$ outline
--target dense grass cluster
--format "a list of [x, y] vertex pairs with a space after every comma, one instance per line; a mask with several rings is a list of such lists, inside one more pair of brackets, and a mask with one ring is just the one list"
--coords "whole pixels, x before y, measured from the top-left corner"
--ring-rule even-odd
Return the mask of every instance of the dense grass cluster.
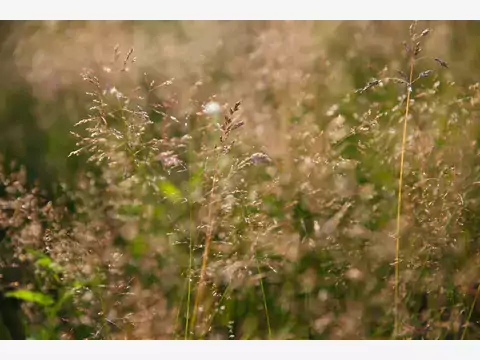
[[[15, 44], [15, 65], [37, 102], [29, 114], [19, 115], [26, 125], [6, 127], [4, 140], [32, 141], [25, 130], [30, 120], [38, 126], [37, 141], [19, 150], [13, 145], [0, 147], [0, 278], [2, 306], [21, 310], [13, 320], [0, 317], [0, 337], [46, 339], [476, 339], [480, 337], [478, 291], [480, 256], [480, 123], [478, 118], [480, 86], [474, 79], [476, 51], [472, 43], [471, 63], [455, 56], [457, 42], [476, 33], [471, 23], [338, 22], [230, 22], [155, 23], [112, 23], [108, 25], [93, 23], [12, 24], [8, 46]], [[58, 51], [73, 36], [82, 45], [94, 41], [99, 32], [109, 34], [93, 47], [91, 58]], [[25, 90], [0, 95], [21, 108]], [[0, 105], [0, 118], [11, 125], [15, 109]], [[44, 45], [54, 37], [59, 44]]]

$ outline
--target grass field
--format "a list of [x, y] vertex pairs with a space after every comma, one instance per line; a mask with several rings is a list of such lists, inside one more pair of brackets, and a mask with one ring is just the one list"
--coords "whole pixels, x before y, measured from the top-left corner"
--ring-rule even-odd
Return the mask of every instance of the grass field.
[[0, 22], [0, 132], [0, 338], [57, 339], [480, 339], [479, 273], [480, 269], [480, 86], [478, 80], [480, 59], [479, 22], [427, 21], [251, 21], [65, 22]]

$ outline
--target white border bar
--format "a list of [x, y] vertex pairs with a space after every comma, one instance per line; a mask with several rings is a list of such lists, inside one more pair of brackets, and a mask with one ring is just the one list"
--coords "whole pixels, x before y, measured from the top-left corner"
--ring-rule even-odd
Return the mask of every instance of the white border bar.
[[457, 0], [451, 3], [438, 1], [403, 0], [398, 2], [390, 2], [383, 0], [308, 0], [283, 1], [277, 0], [238, 0], [234, 1], [218, 0], [118, 0], [86, 0], [76, 1], [54, 0], [15, 0], [11, 1], [2, 1], [0, 18], [15, 20], [153, 20], [175, 19], [180, 20], [342, 20], [412, 20], [412, 16], [419, 20], [478, 20], [480, 15], [478, 2], [463, 0]]
[[72, 360], [99, 359], [149, 359], [152, 355], [156, 359], [180, 359], [237, 360], [262, 359], [331, 359], [400, 360], [428, 359], [443, 360], [462, 359], [474, 357], [480, 353], [480, 341], [352, 341], [343, 341], [190, 341], [34, 341], [20, 342], [10, 341], [0, 342], [1, 354], [4, 359], [23, 358], [27, 359]]

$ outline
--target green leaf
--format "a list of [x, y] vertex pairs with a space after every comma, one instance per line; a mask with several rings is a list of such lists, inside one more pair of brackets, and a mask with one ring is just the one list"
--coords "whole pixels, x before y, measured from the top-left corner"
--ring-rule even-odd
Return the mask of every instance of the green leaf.
[[36, 262], [37, 265], [48, 269], [52, 271], [57, 274], [62, 272], [62, 267], [58, 264], [52, 261], [50, 258], [46, 257], [39, 258]]
[[63, 269], [59, 264], [55, 262], [43, 252], [33, 249], [26, 249], [26, 252], [32, 255], [36, 258], [35, 264], [40, 267], [46, 268], [57, 274], [62, 273]]
[[143, 206], [140, 204], [127, 204], [129, 205], [124, 205], [120, 206], [119, 210], [119, 214], [121, 215], [128, 216], [133, 216], [133, 217], [141, 215], [143, 211]]
[[191, 188], [192, 187], [193, 187], [201, 185], [202, 180], [204, 175], [204, 171], [203, 168], [200, 167], [194, 172], [190, 174], [189, 184]]
[[137, 236], [131, 243], [131, 250], [133, 257], [137, 259], [139, 258], [144, 254], [145, 254], [148, 249], [147, 245], [144, 240], [142, 236]]
[[171, 201], [174, 202], [180, 201], [182, 199], [182, 195], [180, 190], [174, 185], [170, 182], [166, 180], [158, 181], [158, 185], [163, 194]]
[[30, 291], [28, 290], [17, 290], [6, 293], [6, 296], [9, 297], [20, 299], [25, 301], [37, 303], [44, 306], [50, 306], [54, 304], [54, 302], [53, 298], [48, 295], [42, 293]]

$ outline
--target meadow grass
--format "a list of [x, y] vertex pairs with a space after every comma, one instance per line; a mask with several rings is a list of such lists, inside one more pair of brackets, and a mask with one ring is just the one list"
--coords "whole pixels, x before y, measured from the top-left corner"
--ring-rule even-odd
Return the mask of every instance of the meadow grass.
[[[80, 164], [72, 182], [59, 175], [47, 188], [41, 180], [29, 181], [29, 170], [6, 153], [0, 175], [0, 261], [3, 292], [22, 301], [27, 334], [30, 338], [59, 339], [476, 339], [480, 333], [478, 327], [479, 211], [478, 114], [480, 87], [461, 71], [475, 69], [444, 47], [449, 36], [455, 39], [475, 33], [466, 23], [382, 22], [174, 22], [156, 39], [142, 22], [134, 34], [121, 24], [86, 24], [80, 33], [86, 45], [100, 32], [119, 28], [95, 44], [94, 56], [100, 59], [62, 57], [52, 42], [47, 50], [60, 57], [47, 66], [67, 84], [51, 90], [48, 74], [35, 62], [26, 77], [41, 105], [35, 110], [40, 122], [67, 115], [75, 119], [72, 124], [44, 127], [73, 143], [64, 160]], [[21, 33], [28, 45], [50, 39], [57, 30], [40, 26], [29, 38], [27, 28]], [[30, 47], [18, 45], [15, 61], [24, 70]], [[113, 40], [131, 43], [136, 38], [135, 48], [110, 45]], [[66, 111], [48, 112], [52, 102]], [[58, 43], [68, 47], [68, 40], [57, 34]], [[60, 91], [66, 103], [53, 102]]]

